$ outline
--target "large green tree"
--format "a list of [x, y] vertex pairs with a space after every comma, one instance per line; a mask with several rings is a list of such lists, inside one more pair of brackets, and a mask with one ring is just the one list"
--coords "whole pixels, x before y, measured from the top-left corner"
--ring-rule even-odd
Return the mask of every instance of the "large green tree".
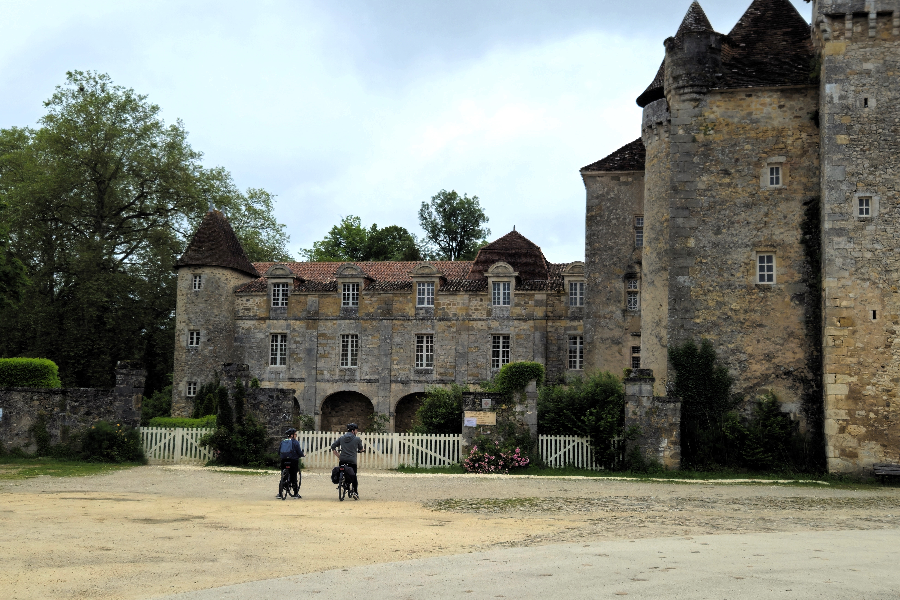
[[45, 104], [46, 112], [36, 128], [0, 129], [0, 204], [5, 205], [0, 226], [8, 232], [8, 254], [25, 266], [29, 280], [23, 291], [26, 300], [17, 307], [0, 307], [0, 356], [41, 356], [58, 363], [64, 386], [111, 386], [113, 368], [119, 359], [136, 359], [147, 365], [149, 390], [162, 388], [171, 369], [174, 335], [175, 279], [172, 266], [210, 204], [225, 209], [253, 259], [286, 258], [286, 236], [272, 216], [272, 196], [261, 190], [238, 191], [225, 169], [205, 169], [201, 163], [202, 154], [189, 146], [184, 124], [165, 124], [158, 107], [132, 90], [115, 85], [107, 74], [73, 71]]
[[368, 228], [363, 226], [359, 217], [351, 215], [343, 218], [339, 224], [334, 226], [323, 240], [314, 242], [313, 248], [301, 251], [301, 256], [307, 260], [315, 262], [337, 262], [392, 261], [415, 261], [423, 259], [416, 238], [404, 228], [396, 225], [380, 228], [375, 224]]
[[470, 198], [465, 194], [461, 196], [455, 191], [442, 190], [427, 202], [423, 202], [418, 213], [420, 224], [425, 233], [426, 240], [436, 248], [435, 258], [442, 260], [473, 260], [481, 246], [487, 244], [486, 239], [490, 234], [490, 230], [484, 226], [489, 220], [481, 207], [477, 195]]

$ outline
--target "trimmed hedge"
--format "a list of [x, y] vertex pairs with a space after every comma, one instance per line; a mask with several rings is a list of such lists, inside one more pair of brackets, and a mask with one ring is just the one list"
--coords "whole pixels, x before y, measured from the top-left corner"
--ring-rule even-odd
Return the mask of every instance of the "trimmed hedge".
[[150, 420], [148, 426], [152, 427], [175, 428], [216, 428], [217, 423], [217, 419], [215, 415], [208, 416], [194, 419], [195, 418], [161, 417], [155, 417]]
[[60, 388], [62, 385], [58, 375], [58, 367], [54, 362], [48, 359], [36, 358], [7, 358], [0, 360], [0, 387]]

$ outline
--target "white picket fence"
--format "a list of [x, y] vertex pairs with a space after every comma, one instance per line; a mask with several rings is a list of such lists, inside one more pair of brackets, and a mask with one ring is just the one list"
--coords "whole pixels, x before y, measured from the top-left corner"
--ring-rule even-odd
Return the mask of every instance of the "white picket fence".
[[[358, 456], [358, 464], [362, 470], [394, 469], [401, 465], [416, 466], [426, 468], [451, 465], [461, 462], [461, 435], [455, 434], [360, 433], [367, 451]], [[146, 455], [150, 464], [204, 464], [213, 458], [211, 451], [198, 445], [199, 439], [212, 429], [197, 429], [142, 427], [140, 433]], [[539, 435], [538, 442], [540, 454], [546, 464], [553, 468], [572, 466], [579, 468], [598, 470], [603, 467], [595, 463], [588, 438], [573, 436], [557, 436]], [[329, 446], [345, 432], [299, 431], [298, 440], [306, 455], [303, 459], [305, 468], [329, 468], [337, 464]]]
[[204, 434], [212, 432], [212, 429], [141, 427], [140, 432], [145, 454], [150, 464], [204, 464], [213, 458], [210, 449], [199, 446], [198, 442]]

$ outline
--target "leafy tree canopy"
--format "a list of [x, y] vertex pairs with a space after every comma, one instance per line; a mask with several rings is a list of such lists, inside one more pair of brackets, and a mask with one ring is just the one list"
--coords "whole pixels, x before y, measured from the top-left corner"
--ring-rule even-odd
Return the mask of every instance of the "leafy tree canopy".
[[251, 259], [287, 258], [285, 229], [272, 217], [272, 196], [262, 190], [238, 191], [226, 170], [201, 166], [202, 154], [189, 146], [183, 122], [163, 123], [159, 107], [134, 91], [117, 85], [104, 73], [73, 71], [45, 104], [46, 111], [37, 128], [0, 128], [0, 228], [6, 248], [0, 272], [19, 261], [28, 273], [27, 285], [15, 276], [13, 285], [28, 299], [17, 308], [0, 305], [0, 356], [37, 356], [49, 358], [59, 365], [61, 378], [66, 386], [110, 386], [116, 361], [136, 358], [148, 368], [148, 392], [165, 387], [165, 375], [171, 371], [174, 340], [175, 275], [171, 268], [211, 203], [225, 209]]
[[436, 248], [436, 260], [474, 260], [479, 248], [487, 243], [486, 239], [490, 234], [490, 230], [483, 226], [489, 221], [476, 196], [469, 198], [465, 193], [462, 197], [455, 191], [442, 190], [427, 202], [423, 202], [419, 211], [419, 220], [427, 241]]
[[301, 251], [301, 256], [307, 260], [315, 262], [346, 262], [385, 261], [417, 261], [423, 258], [415, 237], [402, 227], [394, 225], [379, 229], [376, 223], [369, 228], [362, 227], [360, 217], [349, 215], [331, 229], [325, 239], [314, 243], [313, 248]]

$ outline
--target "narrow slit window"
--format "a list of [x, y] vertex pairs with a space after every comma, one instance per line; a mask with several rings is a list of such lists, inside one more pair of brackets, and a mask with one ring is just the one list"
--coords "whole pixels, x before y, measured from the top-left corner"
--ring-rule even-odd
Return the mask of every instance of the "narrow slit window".
[[769, 166], [769, 186], [781, 186], [781, 166]]
[[644, 216], [635, 216], [635, 247], [643, 247], [644, 243]]
[[863, 102], [864, 108], [868, 108], [869, 104], [869, 100], [868, 98], [864, 98], [864, 104]]
[[877, 320], [877, 310], [872, 310], [872, 320]]

